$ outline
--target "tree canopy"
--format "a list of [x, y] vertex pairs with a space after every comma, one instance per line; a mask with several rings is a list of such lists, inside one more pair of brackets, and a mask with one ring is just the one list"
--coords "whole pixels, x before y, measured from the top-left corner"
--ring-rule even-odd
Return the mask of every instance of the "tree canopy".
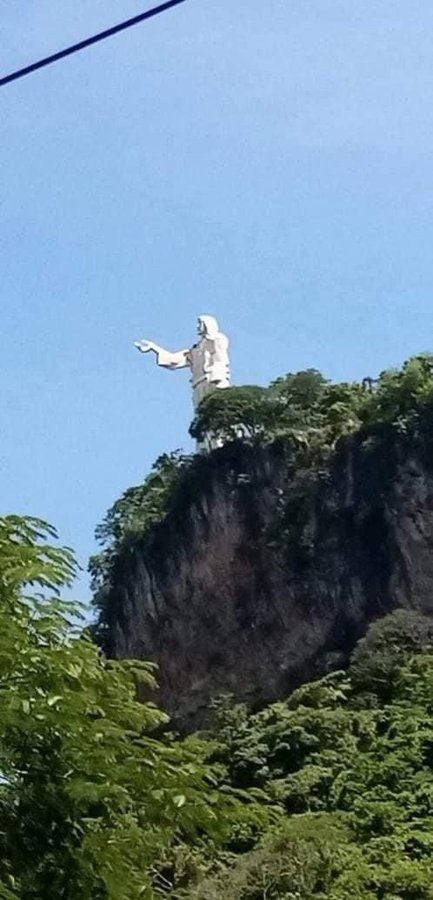
[[216, 441], [247, 440], [274, 440], [285, 435], [288, 439], [303, 436], [306, 442], [332, 448], [339, 438], [363, 428], [376, 428], [387, 424], [402, 433], [413, 432], [420, 423], [423, 413], [431, 408], [433, 401], [433, 354], [422, 354], [408, 360], [400, 370], [385, 370], [377, 380], [365, 379], [363, 383], [332, 383], [314, 369], [289, 374], [274, 381], [266, 388], [254, 386], [233, 387], [211, 393], [200, 404], [190, 430], [193, 437], [202, 440], [208, 435]]
[[0, 518], [0, 898], [31, 900], [158, 897], [245, 900], [286, 897], [301, 900], [433, 900], [433, 830], [431, 814], [433, 791], [433, 630], [431, 620], [403, 609], [373, 624], [354, 652], [348, 669], [300, 687], [284, 700], [253, 713], [230, 697], [215, 700], [212, 727], [206, 732], [181, 739], [167, 730], [167, 717], [149, 702], [136, 702], [137, 681], [153, 684], [153, 668], [145, 663], [107, 661], [79, 623], [79, 607], [60, 599], [59, 592], [72, 580], [76, 566], [71, 550], [56, 547], [54, 531], [38, 519]]
[[0, 519], [0, 896], [31, 898], [132, 898], [152, 895], [153, 873], [167, 848], [200, 833], [202, 841], [224, 824], [214, 811], [219, 801], [210, 781], [199, 745], [157, 739], [155, 730], [166, 722], [167, 717], [150, 703], [139, 703], [136, 698], [137, 680], [151, 686], [154, 678], [151, 664], [107, 661], [79, 624], [79, 607], [59, 599], [59, 590], [70, 583], [76, 568], [71, 551], [53, 546], [55, 532], [42, 521], [11, 516]]

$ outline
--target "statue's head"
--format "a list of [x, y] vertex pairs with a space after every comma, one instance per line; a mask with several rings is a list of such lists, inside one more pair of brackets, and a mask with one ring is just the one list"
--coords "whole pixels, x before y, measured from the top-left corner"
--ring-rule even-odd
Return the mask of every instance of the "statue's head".
[[198, 333], [203, 337], [207, 337], [212, 338], [216, 336], [219, 332], [219, 327], [217, 319], [215, 317], [208, 315], [201, 315], [198, 319]]

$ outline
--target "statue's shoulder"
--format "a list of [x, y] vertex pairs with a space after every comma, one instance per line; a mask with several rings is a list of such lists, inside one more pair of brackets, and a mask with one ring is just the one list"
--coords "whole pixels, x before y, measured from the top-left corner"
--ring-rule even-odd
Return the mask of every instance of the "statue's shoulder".
[[226, 336], [223, 332], [219, 332], [216, 336], [215, 341], [219, 343], [220, 347], [221, 346], [229, 347], [229, 339], [227, 335]]

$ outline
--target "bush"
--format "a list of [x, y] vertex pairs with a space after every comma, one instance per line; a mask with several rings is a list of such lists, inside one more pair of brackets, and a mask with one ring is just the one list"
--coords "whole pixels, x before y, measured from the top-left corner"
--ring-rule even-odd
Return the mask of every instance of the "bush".
[[378, 620], [370, 626], [365, 637], [360, 640], [351, 657], [349, 673], [354, 691], [375, 695], [383, 703], [389, 702], [395, 693], [395, 684], [397, 671], [409, 656], [427, 649], [433, 645], [433, 620], [412, 610], [398, 609], [389, 615]]

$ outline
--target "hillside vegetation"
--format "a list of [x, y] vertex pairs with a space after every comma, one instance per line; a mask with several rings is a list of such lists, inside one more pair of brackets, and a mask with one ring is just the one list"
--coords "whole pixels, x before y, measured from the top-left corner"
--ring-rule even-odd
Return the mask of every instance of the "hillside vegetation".
[[58, 591], [74, 574], [71, 552], [52, 547], [53, 535], [42, 522], [11, 517], [0, 520], [0, 682], [2, 697], [0, 712], [0, 897], [6, 898], [97, 898], [182, 897], [260, 900], [265, 898], [395, 900], [419, 900], [433, 897], [433, 829], [431, 812], [433, 796], [433, 622], [412, 612], [399, 611], [374, 624], [353, 653], [349, 668], [302, 687], [285, 700], [254, 713], [227, 697], [215, 700], [213, 729], [181, 740], [167, 730], [166, 717], [152, 706], [135, 701], [136, 682], [154, 677], [146, 664], [108, 662], [76, 624], [77, 608], [58, 600]]
[[[328, 477], [330, 464], [338, 449], [350, 440], [356, 442], [364, 455], [374, 457], [374, 466], [378, 466], [378, 456], [383, 455], [383, 465], [374, 474], [378, 483], [384, 484], [393, 471], [387, 460], [389, 447], [397, 442], [409, 452], [418, 446], [429, 447], [433, 434], [433, 354], [423, 354], [408, 360], [400, 370], [387, 370], [375, 381], [332, 383], [313, 369], [279, 378], [268, 387], [244, 386], [213, 392], [201, 404], [190, 430], [193, 437], [203, 440], [205, 436], [216, 444], [245, 443], [254, 445], [277, 444], [285, 456], [286, 482], [275, 509], [275, 520], [269, 534], [269, 542], [278, 540], [284, 547], [289, 558], [308, 559], [308, 518], [316, 490]], [[200, 490], [202, 462], [201, 455], [188, 455], [178, 451], [158, 457], [149, 475], [142, 484], [128, 489], [114, 504], [96, 530], [96, 537], [102, 550], [90, 559], [94, 603], [97, 611], [99, 640], [104, 644], [104, 633], [109, 625], [107, 608], [115, 577], [116, 561], [124, 554], [151, 538], [156, 528], [175, 505], [180, 495], [194, 497]]]
[[[82, 623], [80, 607], [60, 599], [61, 590], [72, 582], [77, 568], [72, 551], [58, 547], [54, 530], [36, 518], [0, 517], [0, 899], [9, 900], [135, 900], [141, 898], [256, 900], [433, 900], [433, 621], [425, 615], [402, 609], [372, 623], [353, 651], [348, 666], [302, 686], [278, 702], [253, 711], [232, 696], [214, 697], [208, 728], [185, 738], [173, 733], [167, 715], [149, 702], [137, 702], [137, 688], [151, 688], [159, 674], [146, 662], [108, 660]], [[309, 493], [341, 441], [356, 440], [367, 453], [380, 442], [399, 440], [402, 447], [428, 446], [433, 418], [433, 357], [423, 356], [410, 360], [401, 371], [384, 373], [376, 385], [332, 385], [313, 371], [286, 376], [267, 388], [235, 388], [209, 396], [192, 426], [193, 434], [209, 433], [224, 441], [281, 442], [287, 455], [287, 486], [278, 509], [279, 529], [268, 540], [280, 540], [292, 554], [303, 523], [289, 516], [295, 483], [298, 500]], [[194, 490], [201, 459], [174, 454], [161, 457], [144, 484], [129, 490], [112, 508], [98, 532], [103, 550], [91, 563], [99, 612], [98, 638], [104, 638], [104, 606], [117, 555], [147, 538], [159, 527], [179, 491]]]

